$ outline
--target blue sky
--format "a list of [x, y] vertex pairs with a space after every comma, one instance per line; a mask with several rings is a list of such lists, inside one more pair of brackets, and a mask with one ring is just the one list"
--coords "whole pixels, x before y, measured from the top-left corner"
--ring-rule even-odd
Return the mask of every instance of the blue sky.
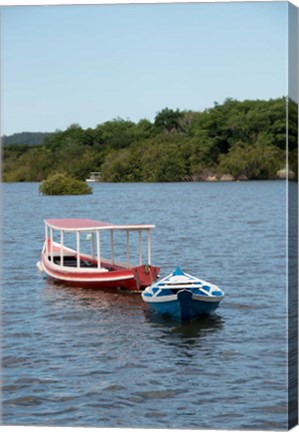
[[221, 103], [228, 97], [239, 99], [268, 99], [287, 95], [287, 24], [288, 6], [286, 2], [250, 2], [243, 3], [153, 4], [61, 6], [44, 6], [2, 7], [2, 98], [2, 118], [1, 135], [24, 131], [46, 131], [63, 130], [73, 123], [78, 123], [84, 128], [93, 127], [105, 121], [119, 117], [136, 122], [143, 118], [153, 120], [157, 112], [164, 108], [200, 110], [213, 106], [214, 101]]

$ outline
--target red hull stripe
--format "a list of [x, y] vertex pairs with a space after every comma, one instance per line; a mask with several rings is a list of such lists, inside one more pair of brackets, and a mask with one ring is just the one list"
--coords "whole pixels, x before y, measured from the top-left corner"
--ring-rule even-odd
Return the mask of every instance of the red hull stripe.
[[96, 272], [92, 273], [77, 273], [69, 272], [65, 271], [55, 270], [47, 265], [43, 259], [43, 266], [46, 273], [50, 276], [57, 279], [70, 281], [89, 282], [101, 282], [114, 281], [118, 282], [122, 280], [134, 279], [134, 275], [132, 274], [130, 270], [126, 271], [105, 272], [97, 273]]

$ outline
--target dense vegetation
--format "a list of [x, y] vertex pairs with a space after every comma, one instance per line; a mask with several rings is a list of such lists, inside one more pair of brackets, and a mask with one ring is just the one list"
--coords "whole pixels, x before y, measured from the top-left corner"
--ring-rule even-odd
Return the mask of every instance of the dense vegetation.
[[[79, 179], [86, 179], [91, 171], [101, 171], [102, 180], [116, 182], [125, 181], [147, 182], [193, 180], [204, 180], [209, 175], [219, 176], [229, 173], [236, 178], [261, 179], [274, 178], [278, 170], [285, 167], [286, 147], [286, 102], [285, 98], [266, 101], [258, 100], [239, 101], [228, 98], [222, 105], [215, 103], [214, 107], [201, 112], [173, 110], [166, 108], [158, 113], [153, 122], [144, 119], [136, 123], [118, 118], [99, 125], [95, 128], [83, 129], [78, 125], [74, 124], [64, 131], [60, 131], [47, 136], [42, 145], [7, 145], [3, 147], [3, 181], [40, 181], [56, 172], [68, 173]], [[289, 136], [290, 168], [297, 173], [297, 104], [289, 101]]]
[[47, 195], [74, 195], [91, 194], [93, 190], [88, 186], [86, 182], [81, 180], [75, 179], [71, 176], [64, 173], [55, 173], [48, 178], [42, 181], [39, 188], [40, 193]]

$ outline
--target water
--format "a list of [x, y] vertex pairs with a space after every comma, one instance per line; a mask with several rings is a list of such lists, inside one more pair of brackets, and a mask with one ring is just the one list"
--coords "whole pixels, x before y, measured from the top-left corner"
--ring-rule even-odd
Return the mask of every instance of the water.
[[[286, 185], [284, 181], [267, 182], [152, 184], [95, 184], [93, 196], [50, 197], [38, 195], [38, 184], [4, 184], [3, 216], [2, 359], [2, 423], [8, 425], [171, 428], [190, 429], [287, 429], [286, 320], [286, 220]], [[152, 235], [152, 263], [161, 266], [162, 277], [179, 265], [187, 272], [219, 285], [227, 295], [215, 316], [183, 324], [152, 315], [138, 295], [128, 295], [64, 287], [49, 281], [36, 268], [43, 242], [44, 229], [43, 218], [86, 217], [118, 223], [153, 223], [157, 226]]]

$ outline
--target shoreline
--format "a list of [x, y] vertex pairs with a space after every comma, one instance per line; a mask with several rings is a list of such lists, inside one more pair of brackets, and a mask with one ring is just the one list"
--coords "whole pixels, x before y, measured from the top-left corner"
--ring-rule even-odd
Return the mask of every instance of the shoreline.
[[[134, 181], [130, 182], [130, 181], [115, 182], [109, 181], [100, 181], [86, 182], [89, 184], [99, 184], [97, 183], [106, 184], [158, 184], [163, 183], [167, 184], [176, 183], [236, 183], [245, 182], [243, 183], [262, 181], [260, 182], [273, 181], [290, 181], [295, 183], [299, 183], [297, 179], [285, 178], [281, 178], [273, 177], [275, 178], [259, 179], [246, 179], [239, 180], [241, 179], [225, 180], [187, 180], [173, 181], [149, 182], [143, 181], [138, 182]], [[1, 184], [12, 184], [21, 183], [19, 184], [32, 183], [41, 184], [42, 181], [4, 181], [2, 180]]]

